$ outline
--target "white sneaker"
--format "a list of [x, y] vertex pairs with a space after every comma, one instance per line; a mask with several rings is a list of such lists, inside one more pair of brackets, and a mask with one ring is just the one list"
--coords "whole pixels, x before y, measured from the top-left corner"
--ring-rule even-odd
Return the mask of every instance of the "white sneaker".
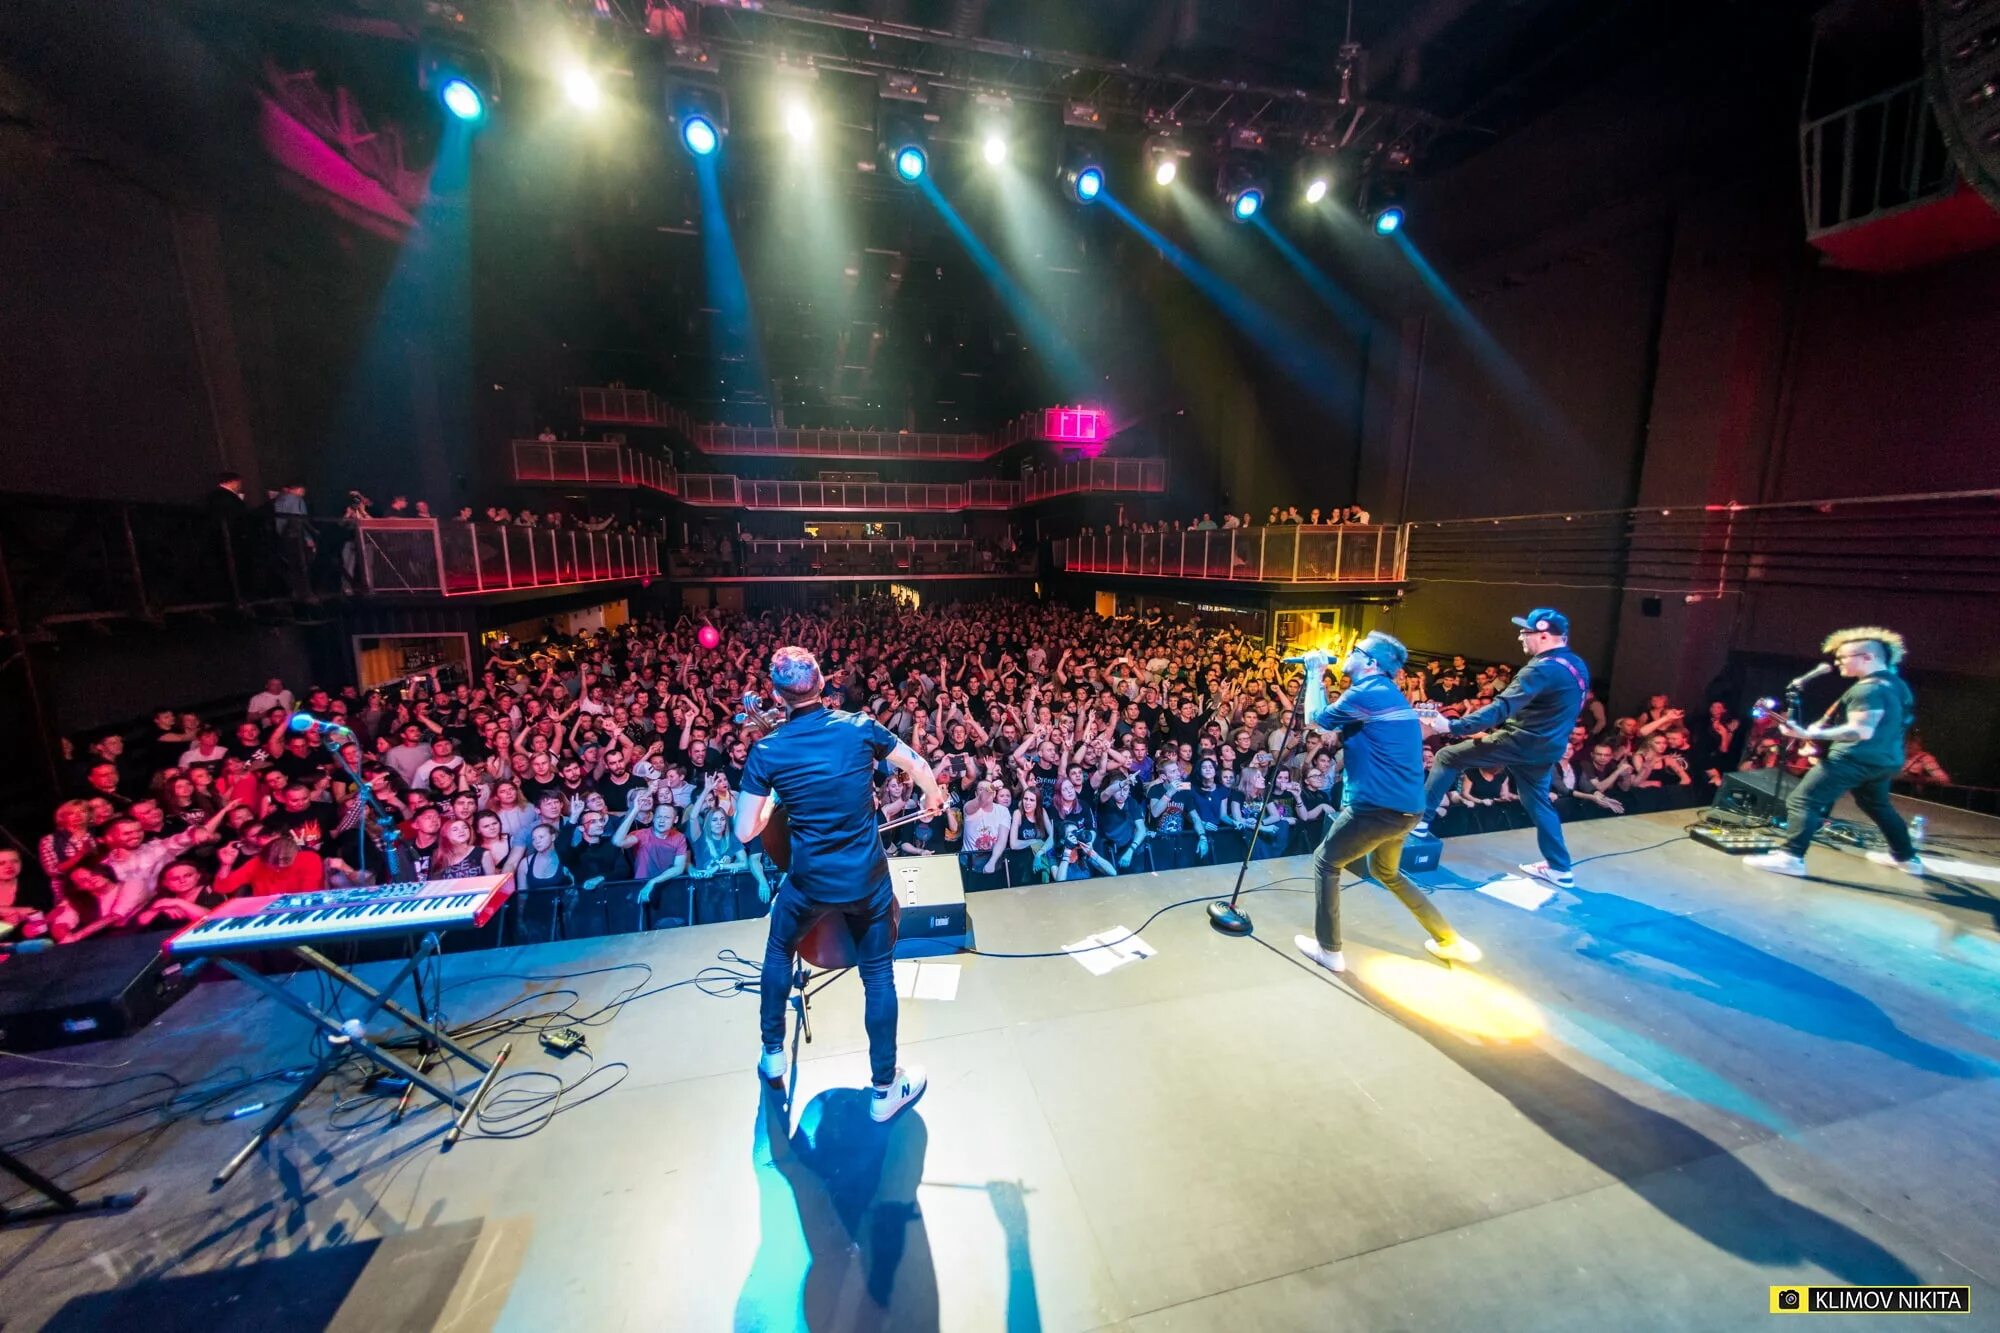
[[1339, 950], [1329, 951], [1322, 948], [1313, 936], [1300, 934], [1295, 936], [1295, 945], [1305, 957], [1334, 973], [1343, 973], [1346, 967], [1344, 952]]
[[1526, 875], [1562, 889], [1574, 889], [1576, 882], [1572, 872], [1554, 870], [1544, 860], [1533, 863], [1522, 863], [1517, 868]]
[[757, 1070], [759, 1077], [768, 1083], [778, 1083], [782, 1081], [787, 1071], [787, 1059], [783, 1048], [776, 1051], [765, 1050], [758, 1061]]
[[1912, 856], [1908, 861], [1898, 861], [1888, 851], [1871, 851], [1866, 854], [1869, 861], [1876, 864], [1891, 867], [1912, 875], [1921, 877], [1928, 875], [1928, 870], [1920, 856]]
[[1421, 837], [1426, 837], [1430, 835], [1430, 826], [1427, 820], [1414, 825], [1410, 831], [1410, 836]]
[[927, 1085], [927, 1076], [920, 1070], [906, 1070], [899, 1067], [891, 1084], [886, 1087], [878, 1085], [873, 1087], [870, 1108], [871, 1118], [878, 1123], [885, 1122], [921, 1096]]
[[1482, 960], [1483, 952], [1478, 946], [1462, 936], [1457, 936], [1447, 945], [1433, 938], [1426, 938], [1425, 947], [1434, 956], [1444, 961], [1474, 964]]
[[1808, 872], [1804, 858], [1782, 850], [1748, 856], [1741, 863], [1748, 868], [1799, 877], [1806, 877]]

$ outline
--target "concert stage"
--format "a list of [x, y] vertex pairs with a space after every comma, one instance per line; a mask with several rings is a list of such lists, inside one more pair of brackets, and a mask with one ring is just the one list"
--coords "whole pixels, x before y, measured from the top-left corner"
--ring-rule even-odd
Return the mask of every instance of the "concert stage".
[[[1143, 926], [1155, 954], [1096, 976], [1074, 957], [924, 959], [916, 986], [956, 996], [903, 1002], [903, 1056], [929, 1068], [928, 1095], [888, 1127], [867, 1120], [859, 986], [849, 975], [818, 999], [790, 1110], [756, 1081], [756, 998], [682, 987], [636, 999], [585, 1032], [596, 1063], [628, 1062], [623, 1082], [518, 1141], [471, 1138], [441, 1153], [445, 1115], [420, 1099], [399, 1128], [375, 1099], [334, 1111], [347, 1080], [329, 1080], [265, 1154], [215, 1193], [207, 1182], [257, 1123], [140, 1115], [54, 1142], [29, 1141], [160, 1085], [130, 1078], [163, 1069], [192, 1084], [303, 1061], [305, 1024], [236, 982], [203, 985], [139, 1037], [49, 1053], [80, 1068], [0, 1059], [0, 1142], [79, 1193], [149, 1186], [131, 1212], [0, 1231], [0, 1324], [18, 1329], [290, 1330], [1135, 1329], [1736, 1329], [1761, 1322], [1776, 1283], [1969, 1283], [1976, 1326], [2000, 1311], [2000, 905], [2000, 822], [1930, 807], [1930, 856], [1958, 846], [1976, 874], [1918, 883], [1849, 852], [1815, 849], [1812, 881], [1761, 875], [1680, 836], [1688, 811], [1573, 825], [1580, 888], [1538, 904], [1520, 883], [1479, 888], [1532, 854], [1527, 831], [1454, 839], [1429, 882], [1443, 911], [1488, 953], [1470, 973], [1430, 962], [1413, 919], [1377, 887], [1347, 890], [1348, 980], [1304, 964], [1290, 943], [1312, 918], [1304, 857], [1252, 865], [1254, 939], [1215, 934], [1198, 900]], [[579, 1011], [692, 976], [725, 949], [760, 956], [760, 921], [445, 957], [449, 1015], [460, 1023], [544, 989], [573, 986]], [[1046, 951], [1230, 888], [1233, 866], [976, 895], [976, 945], [995, 954]], [[587, 1071], [519, 1038], [507, 1070]], [[282, 1095], [271, 1083], [209, 1111]]]

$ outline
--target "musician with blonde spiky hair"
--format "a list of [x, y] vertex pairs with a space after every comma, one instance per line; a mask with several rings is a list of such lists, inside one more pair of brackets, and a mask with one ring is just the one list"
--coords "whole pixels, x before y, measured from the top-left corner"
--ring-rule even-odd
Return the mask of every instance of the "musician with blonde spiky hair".
[[1827, 745], [1823, 761], [1806, 775], [1788, 799], [1787, 840], [1782, 850], [1744, 859], [1748, 867], [1798, 876], [1806, 875], [1804, 854], [1840, 796], [1851, 792], [1858, 807], [1882, 830], [1889, 851], [1869, 853], [1869, 859], [1917, 875], [1926, 874], [1906, 823], [1890, 801], [1890, 784], [1905, 762], [1905, 736], [1915, 718], [1914, 697], [1897, 670], [1907, 651], [1901, 634], [1881, 627], [1863, 626], [1838, 631], [1826, 637], [1821, 650], [1831, 654], [1838, 673], [1854, 682], [1816, 724], [1804, 725], [1789, 717], [1780, 724], [1786, 735]]

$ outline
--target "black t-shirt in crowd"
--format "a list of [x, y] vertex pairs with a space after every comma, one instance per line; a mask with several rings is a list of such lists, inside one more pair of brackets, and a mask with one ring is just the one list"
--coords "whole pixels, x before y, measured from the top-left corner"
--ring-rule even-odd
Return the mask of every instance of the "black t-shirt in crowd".
[[630, 801], [633, 793], [646, 788], [646, 781], [633, 775], [629, 771], [622, 781], [614, 778], [608, 773], [595, 782], [594, 787], [604, 798], [609, 812], [621, 815], [630, 808]]
[[1140, 811], [1137, 803], [1129, 794], [1122, 807], [1114, 800], [1108, 797], [1099, 802], [1097, 812], [1098, 829], [1104, 840], [1113, 845], [1122, 848], [1136, 836]]
[[[1189, 791], [1184, 790], [1174, 794], [1161, 809], [1155, 823], [1155, 831], [1162, 836], [1180, 834], [1186, 830], [1185, 808]], [[1164, 780], [1147, 787], [1145, 798], [1150, 809], [1153, 802], [1168, 796], [1169, 786]]]
[[595, 877], [610, 880], [628, 878], [630, 871], [627, 851], [616, 846], [608, 830], [596, 843], [579, 840], [569, 846], [561, 858], [579, 883]]
[[330, 850], [331, 831], [339, 822], [340, 812], [330, 805], [314, 801], [303, 811], [296, 814], [280, 809], [266, 816], [264, 823], [267, 831], [289, 833], [302, 849], [317, 851]]

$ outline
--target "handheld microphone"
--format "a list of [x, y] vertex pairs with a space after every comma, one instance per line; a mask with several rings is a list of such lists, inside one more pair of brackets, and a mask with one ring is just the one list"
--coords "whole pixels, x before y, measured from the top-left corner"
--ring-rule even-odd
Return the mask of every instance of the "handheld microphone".
[[1281, 664], [1298, 665], [1303, 665], [1307, 663], [1309, 655], [1303, 654], [1288, 656], [1281, 659]]
[[287, 726], [290, 731], [299, 734], [309, 734], [317, 731], [322, 743], [333, 745], [343, 744], [354, 739], [354, 734], [348, 727], [328, 719], [323, 719], [302, 711], [294, 713], [288, 721]]
[[1834, 669], [1832, 665], [1822, 662], [1789, 683], [1787, 689], [1797, 689], [1806, 683], [1819, 677], [1831, 673]]

